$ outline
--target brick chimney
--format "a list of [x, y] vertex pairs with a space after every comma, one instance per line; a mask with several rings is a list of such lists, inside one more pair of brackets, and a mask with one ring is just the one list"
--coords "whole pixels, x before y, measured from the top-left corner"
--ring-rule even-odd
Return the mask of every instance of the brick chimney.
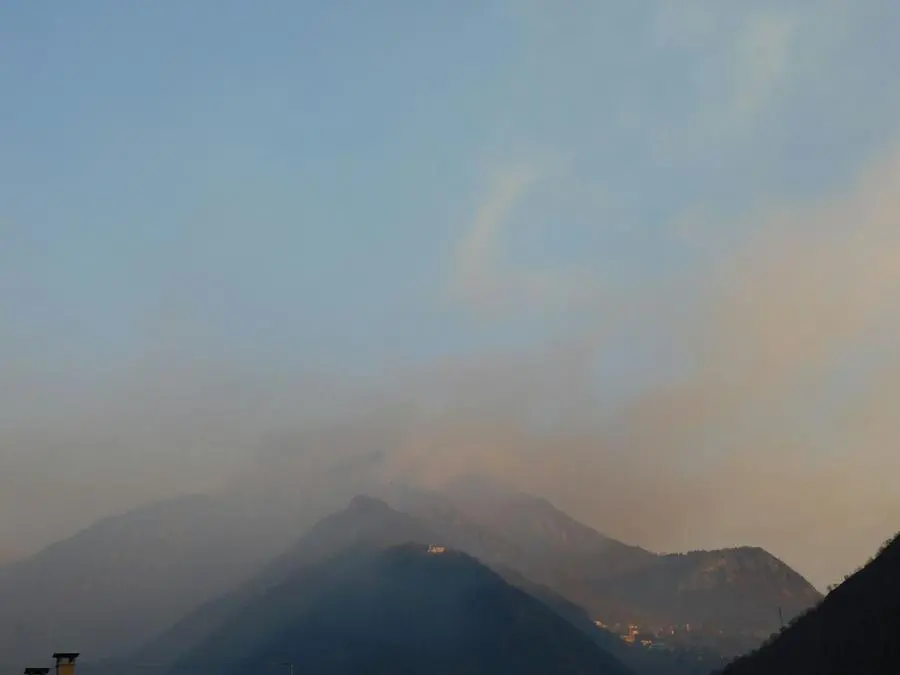
[[75, 662], [79, 655], [78, 653], [62, 652], [53, 653], [53, 657], [56, 662], [56, 675], [75, 675]]

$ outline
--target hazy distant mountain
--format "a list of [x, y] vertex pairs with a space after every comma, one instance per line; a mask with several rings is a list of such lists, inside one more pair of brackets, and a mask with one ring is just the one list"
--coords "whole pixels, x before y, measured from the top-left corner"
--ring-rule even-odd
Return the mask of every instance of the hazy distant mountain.
[[277, 523], [261, 512], [232, 502], [197, 496], [164, 501], [103, 520], [29, 558], [0, 569], [0, 653], [11, 663], [42, 657], [61, 646], [71, 646], [96, 657], [129, 650], [164, 628], [203, 600], [221, 594], [257, 568], [283, 546], [285, 523]]
[[794, 675], [798, 673], [813, 675], [895, 675], [900, 672], [900, 534], [871, 561], [832, 592], [817, 606], [802, 616], [758, 650], [737, 660], [724, 669], [723, 675]]
[[767, 634], [779, 626], [779, 610], [787, 621], [821, 600], [821, 594], [797, 572], [761, 548], [755, 546], [713, 551], [700, 551], [659, 556], [653, 563], [634, 572], [618, 575], [598, 587], [600, 594], [614, 599], [617, 604], [627, 604], [637, 616], [654, 616], [657, 622], [675, 624], [690, 624], [696, 628], [705, 627], [730, 633], [743, 632]]
[[268, 438], [264, 448], [265, 460], [214, 496], [187, 497], [158, 502], [100, 521], [28, 558], [0, 568], [0, 648], [3, 658], [15, 663], [42, 655], [57, 645], [71, 645], [93, 658], [126, 654], [169, 626], [198, 605], [233, 588], [290, 545], [320, 518], [342, 506], [371, 481], [380, 456], [378, 448], [391, 440], [370, 432], [375, 451], [361, 457], [342, 448], [343, 443], [358, 447], [357, 432], [328, 427], [302, 441], [318, 448], [317, 452], [297, 451], [300, 440], [292, 436]]
[[511, 565], [533, 580], [545, 584], [609, 625], [634, 623], [653, 630], [690, 624], [693, 631], [702, 630], [710, 634], [744, 635], [744, 639], [734, 642], [735, 649], [742, 649], [779, 627], [779, 607], [787, 620], [815, 604], [822, 597], [808, 581], [777, 558], [759, 548], [742, 548], [668, 555], [658, 555], [605, 536], [575, 520], [542, 498], [503, 490], [485, 481], [467, 481], [455, 484], [448, 493], [453, 502], [475, 522], [502, 535], [523, 555], [521, 563]]
[[470, 675], [504, 673], [626, 675], [629, 670], [545, 605], [511, 585], [470, 556], [452, 551], [432, 555], [424, 544], [412, 543], [381, 550], [364, 547], [352, 549], [317, 565], [299, 568], [282, 583], [255, 596], [208, 638], [177, 661], [170, 674], [235, 674], [253, 671], [279, 672], [277, 663], [293, 663], [298, 671], [321, 675], [419, 673], [431, 675], [466, 673]]
[[477, 522], [502, 535], [525, 553], [531, 562], [565, 570], [570, 574], [600, 578], [638, 569], [655, 561], [656, 556], [647, 550], [626, 544], [604, 535], [572, 518], [541, 497], [505, 490], [486, 481], [470, 479], [456, 482], [446, 491], [454, 504]]

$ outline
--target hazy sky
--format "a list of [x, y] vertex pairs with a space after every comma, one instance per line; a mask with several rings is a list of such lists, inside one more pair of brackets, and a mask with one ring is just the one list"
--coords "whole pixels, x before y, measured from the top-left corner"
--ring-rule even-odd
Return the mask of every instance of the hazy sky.
[[900, 524], [900, 368], [900, 88], [897, 84], [899, 4], [891, 0], [668, 1], [532, 0], [325, 2], [207, 0], [8, 2], [0, 9], [0, 508], [0, 556], [27, 551], [109, 512], [149, 498], [216, 485], [251, 456], [273, 429], [302, 428], [304, 419], [351, 417], [359, 390], [385, 405], [401, 400], [403, 437], [390, 461], [438, 477], [473, 468], [500, 473], [548, 494], [599, 529], [657, 549], [763, 544], [821, 585], [856, 567]]

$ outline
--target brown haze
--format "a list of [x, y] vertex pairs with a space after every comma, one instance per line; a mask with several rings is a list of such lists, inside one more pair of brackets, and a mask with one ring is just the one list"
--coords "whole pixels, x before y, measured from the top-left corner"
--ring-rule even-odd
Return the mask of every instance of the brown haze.
[[[544, 496], [607, 534], [657, 550], [761, 544], [822, 586], [854, 568], [900, 525], [900, 365], [900, 153], [892, 151], [838, 195], [816, 203], [778, 205], [747, 216], [744, 242], [717, 251], [689, 276], [618, 297], [572, 289], [591, 325], [539, 350], [478, 355], [389, 372], [365, 387], [308, 376], [241, 368], [225, 359], [158, 358], [115, 380], [61, 392], [52, 378], [42, 383], [27, 372], [5, 371], [0, 454], [0, 554], [25, 553], [106, 513], [166, 495], [218, 489], [238, 475], [244, 483], [289, 481], [298, 492], [318, 486], [340, 497], [370, 483], [409, 479], [435, 487], [460, 474], [483, 472]], [[594, 365], [615, 340], [634, 332], [648, 335], [680, 365], [678, 373], [598, 411]], [[679, 228], [699, 245], [710, 240], [717, 224], [696, 222]], [[500, 220], [516, 198], [505, 185], [504, 206], [486, 210]], [[465, 288], [474, 295], [490, 270], [480, 268]], [[490, 280], [491, 288], [516, 294], [515, 279], [505, 285]], [[565, 286], [555, 285], [552, 302], [566, 303]], [[476, 238], [481, 256], [491, 242]], [[314, 431], [310, 425], [324, 420], [333, 424]], [[538, 423], [539, 412], [556, 412]], [[285, 477], [285, 460], [295, 473]]]

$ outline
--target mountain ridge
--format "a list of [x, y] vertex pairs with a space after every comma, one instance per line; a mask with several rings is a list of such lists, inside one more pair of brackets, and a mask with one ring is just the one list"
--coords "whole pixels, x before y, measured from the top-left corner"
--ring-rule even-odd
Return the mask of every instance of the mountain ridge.
[[630, 675], [631, 671], [542, 603], [513, 586], [471, 556], [451, 549], [441, 549], [439, 554], [430, 553], [428, 545], [415, 541], [380, 549], [364, 545], [341, 553], [320, 563], [293, 571], [282, 583], [269, 588], [174, 664], [168, 675], [188, 672], [204, 674], [203, 664], [217, 658], [234, 665], [209, 672], [240, 673], [270, 657], [295, 663], [301, 671], [336, 675], [364, 670], [371, 673], [482, 673], [505, 672], [540, 673], [552, 668], [556, 673]]
[[[204, 597], [215, 595], [238, 581], [270, 556], [265, 524], [256, 523], [251, 515], [212, 497], [194, 495], [145, 505], [99, 521], [25, 559], [0, 569], [0, 649], [9, 658], [24, 659], [39, 658], [50, 644], [78, 644], [83, 651], [105, 656], [112, 644], [126, 650], [146, 639], [147, 634], [161, 629]], [[236, 533], [246, 545], [236, 550], [233, 544]]]
[[734, 654], [747, 649], [779, 627], [779, 606], [788, 620], [820, 600], [822, 595], [796, 571], [760, 546], [748, 546], [681, 553], [660, 554], [617, 541], [570, 517], [546, 499], [501, 488], [493, 490], [489, 482], [479, 481], [473, 490], [466, 483], [451, 490], [449, 498], [466, 514], [489, 529], [500, 533], [530, 557], [526, 565], [513, 565], [532, 580], [548, 586], [607, 624], [624, 626], [635, 623], [654, 632], [681, 626], [695, 631], [707, 624], [707, 637], [714, 639], [720, 630], [733, 635], [735, 643], [727, 649]]
[[[148, 644], [204, 603], [212, 602], [250, 579], [278, 578], [272, 566], [292, 567], [291, 551], [298, 538], [317, 530], [304, 526], [310, 515], [298, 519], [296, 510], [282, 510], [277, 502], [242, 502], [203, 495], [157, 503], [102, 520], [30, 558], [0, 569], [0, 645], [11, 660], [39, 658], [48, 643], [75, 645], [98, 658], [122, 656]], [[409, 521], [408, 539], [432, 538], [469, 552], [510, 579], [521, 579], [555, 593], [559, 608], [567, 601], [586, 610], [590, 618], [611, 625], [633, 622], [647, 628], [697, 620], [691, 615], [668, 614], [681, 600], [667, 590], [667, 607], [644, 601], [640, 587], [666, 582], [670, 587], [690, 583], [690, 575], [679, 577], [684, 561], [697, 559], [698, 553], [661, 555], [618, 542], [569, 517], [548, 500], [514, 492], [490, 494], [491, 486], [482, 486], [481, 500], [502, 500], [513, 494], [513, 505], [485, 514], [476, 499], [460, 504], [460, 496], [412, 488], [397, 509], [411, 512], [417, 522]], [[777, 600], [753, 611], [762, 617], [755, 632], [765, 636], [777, 627]], [[388, 507], [381, 499], [359, 496], [349, 506], [377, 520], [379, 510]], [[56, 604], [64, 597], [66, 606], [49, 614], [28, 608]], [[750, 649], [762, 637], [750, 635], [740, 649]], [[751, 597], [738, 600], [752, 607], [759, 599]], [[317, 546], [326, 551], [331, 546], [324, 538]], [[560, 536], [556, 528], [578, 534]], [[742, 628], [740, 612], [733, 621]], [[710, 601], [695, 595], [695, 602]]]
[[381, 500], [362, 495], [354, 497], [346, 508], [328, 516], [317, 523], [288, 547], [269, 561], [239, 585], [199, 605], [143, 645], [133, 657], [138, 660], [167, 661], [176, 658], [192, 644], [218, 628], [222, 618], [235, 611], [256, 594], [280, 583], [294, 570], [319, 563], [349, 547], [388, 546], [419, 539], [432, 542], [437, 536], [410, 516], [393, 510]]

